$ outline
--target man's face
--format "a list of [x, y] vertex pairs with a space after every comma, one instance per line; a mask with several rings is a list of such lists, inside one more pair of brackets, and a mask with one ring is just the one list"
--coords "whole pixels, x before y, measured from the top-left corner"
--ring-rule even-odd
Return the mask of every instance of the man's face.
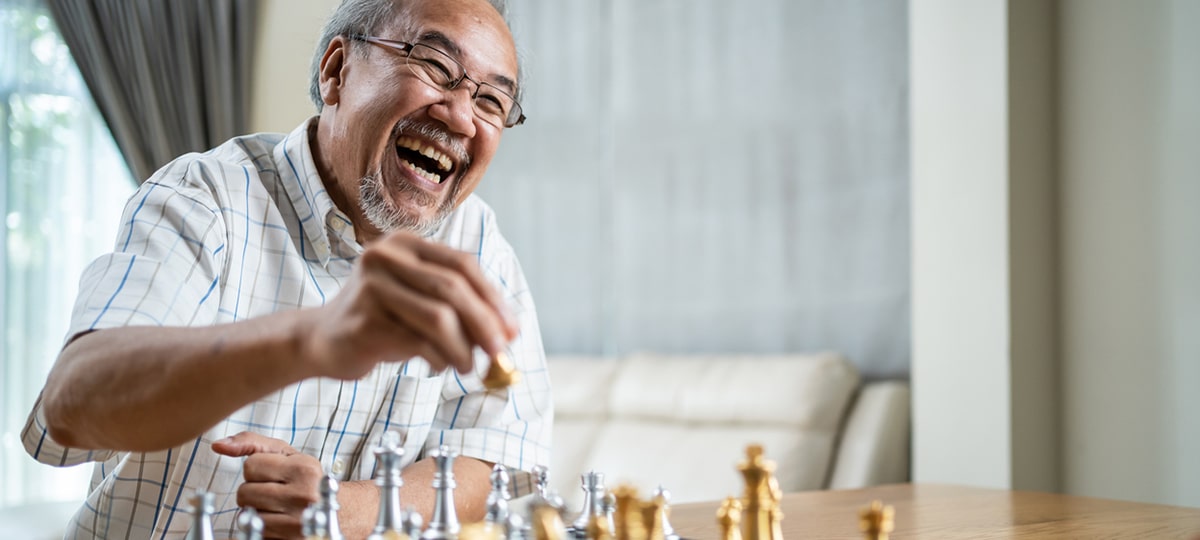
[[[340, 195], [354, 209], [356, 224], [369, 235], [403, 228], [428, 234], [454, 208], [474, 191], [498, 147], [503, 128], [484, 121], [474, 113], [471, 96], [476, 85], [466, 80], [454, 90], [444, 91], [420, 80], [407, 66], [403, 53], [363, 42], [336, 39], [329, 50], [342, 46], [341, 55], [327, 53], [321, 75], [321, 87], [325, 105], [318, 129], [328, 135], [321, 138], [320, 158], [334, 178]], [[413, 35], [402, 35], [398, 23], [384, 25], [377, 37], [423, 44], [447, 53], [465, 67], [468, 77], [500, 86], [506, 81], [516, 81], [517, 61], [511, 37], [500, 15], [484, 0], [428, 0], [412, 5]]]

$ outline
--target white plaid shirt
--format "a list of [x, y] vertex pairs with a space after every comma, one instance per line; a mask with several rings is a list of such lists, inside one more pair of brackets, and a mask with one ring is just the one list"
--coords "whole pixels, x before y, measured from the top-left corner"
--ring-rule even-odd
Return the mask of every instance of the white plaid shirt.
[[[487, 358], [477, 351], [476, 372], [461, 377], [452, 370], [434, 376], [421, 358], [380, 364], [360, 381], [311, 379], [289, 386], [246, 406], [193, 441], [165, 451], [144, 453], [66, 449], [48, 437], [40, 397], [23, 432], [24, 446], [36, 460], [60, 467], [96, 461], [88, 498], [69, 526], [67, 538], [141, 539], [182, 538], [190, 526], [187, 499], [198, 488], [214, 493], [217, 510], [213, 522], [218, 537], [232, 535], [243, 458], [220, 457], [211, 450], [211, 442], [248, 429], [281, 440], [319, 459], [326, 469], [347, 480], [372, 479], [375, 464], [370, 449], [384, 431], [397, 430], [403, 435], [406, 465], [442, 444], [462, 454], [528, 471], [535, 464], [548, 465], [552, 407], [550, 385], [532, 299], [513, 251], [499, 233], [491, 209], [473, 194], [448, 218], [433, 239], [476, 255], [486, 275], [501, 289], [520, 321], [521, 334], [510, 346], [510, 355], [523, 375], [521, 382], [506, 391], [486, 391], [480, 382]], [[334, 296], [348, 279], [360, 248], [350, 222], [326, 193], [312, 159], [305, 123], [288, 135], [262, 134], [236, 138], [206, 153], [186, 155], [170, 163], [145, 182], [127, 205], [115, 250], [91, 263], [83, 274], [68, 337], [87, 330], [134, 325], [194, 326], [233, 322], [285, 310], [321, 305]], [[517, 493], [528, 491], [528, 475], [517, 475]]]

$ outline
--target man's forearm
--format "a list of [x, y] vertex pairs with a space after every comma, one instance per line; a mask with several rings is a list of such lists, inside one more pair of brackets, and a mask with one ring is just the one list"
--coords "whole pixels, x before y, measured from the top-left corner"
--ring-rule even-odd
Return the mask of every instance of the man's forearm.
[[[456, 515], [461, 523], [480, 522], [486, 514], [486, 501], [490, 486], [491, 464], [468, 457], [460, 457], [455, 460], [454, 467], [456, 486], [454, 493]], [[371, 481], [343, 482], [338, 498], [341, 508], [338, 517], [343, 534], [348, 538], [363, 538], [372, 532], [377, 520], [380, 496], [379, 488]], [[432, 486], [435, 470], [435, 462], [428, 458], [417, 462], [404, 469], [400, 496], [402, 508], [414, 508], [422, 515], [424, 523], [428, 524], [433, 512], [436, 494]]]
[[189, 441], [244, 405], [308, 376], [299, 354], [302, 311], [291, 311], [224, 325], [189, 328], [129, 327], [99, 330], [78, 337], [64, 349], [49, 376], [43, 395], [43, 406], [51, 437], [58, 443], [72, 448], [141, 451], [157, 451]]

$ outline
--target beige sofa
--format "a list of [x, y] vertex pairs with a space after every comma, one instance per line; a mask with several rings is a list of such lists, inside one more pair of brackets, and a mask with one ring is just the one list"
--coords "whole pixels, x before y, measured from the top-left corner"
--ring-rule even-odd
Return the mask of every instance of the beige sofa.
[[849, 488], [908, 480], [910, 399], [908, 385], [901, 382], [862, 382], [852, 363], [835, 353], [803, 355], [677, 356], [638, 354], [620, 358], [551, 356], [548, 361], [555, 390], [556, 415], [550, 484], [574, 509], [582, 499], [579, 475], [591, 469], [605, 473], [608, 487], [631, 482], [648, 495], [659, 483], [671, 492], [673, 503], [717, 499], [742, 492], [742, 481], [735, 469], [749, 443], [763, 444], [768, 458], [778, 462], [776, 475], [783, 491]]

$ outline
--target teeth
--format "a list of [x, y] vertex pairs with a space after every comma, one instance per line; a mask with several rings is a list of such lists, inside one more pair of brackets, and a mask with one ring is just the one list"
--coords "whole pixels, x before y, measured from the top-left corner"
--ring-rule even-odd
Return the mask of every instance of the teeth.
[[401, 162], [413, 171], [424, 178], [434, 183], [440, 184], [442, 181], [442, 176], [438, 174], [427, 171], [407, 160], [402, 159]]
[[420, 141], [409, 137], [400, 137], [397, 141], [397, 145], [416, 152], [424, 156], [436, 161], [443, 172], [447, 172], [452, 168], [453, 163], [449, 157], [439, 151], [431, 145], [424, 144]]

